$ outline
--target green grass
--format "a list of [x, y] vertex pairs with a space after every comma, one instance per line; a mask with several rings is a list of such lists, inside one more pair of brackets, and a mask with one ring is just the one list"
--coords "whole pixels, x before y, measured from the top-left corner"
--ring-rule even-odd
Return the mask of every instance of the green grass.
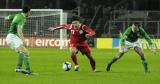
[[97, 63], [97, 69], [101, 70], [103, 72], [99, 72], [95, 73], [91, 71], [91, 68], [89, 63], [86, 57], [81, 55], [79, 52], [78, 57], [80, 68], [78, 72], [74, 72], [73, 68], [69, 71], [63, 71], [62, 68], [62, 63], [65, 61], [71, 61], [69, 54], [69, 50], [63, 50], [48, 48], [39, 48], [29, 49], [30, 53], [31, 66], [33, 71], [39, 73], [39, 76], [28, 76], [18, 73], [14, 72], [15, 66], [16, 68], [17, 58], [16, 53], [11, 50], [7, 48], [0, 48], [0, 84], [159, 84], [160, 78], [160, 58], [159, 56], [155, 56], [150, 52], [152, 51], [146, 50], [144, 51], [149, 64], [149, 67], [151, 71], [151, 73], [147, 74], [144, 73], [144, 70], [139, 57], [138, 56], [133, 50], [131, 50], [126, 54], [125, 54], [123, 58], [115, 63], [112, 67], [112, 69], [109, 73], [105, 71], [105, 67], [106, 63], [110, 61], [115, 54], [116, 54], [118, 50], [100, 49], [92, 49], [92, 53]]

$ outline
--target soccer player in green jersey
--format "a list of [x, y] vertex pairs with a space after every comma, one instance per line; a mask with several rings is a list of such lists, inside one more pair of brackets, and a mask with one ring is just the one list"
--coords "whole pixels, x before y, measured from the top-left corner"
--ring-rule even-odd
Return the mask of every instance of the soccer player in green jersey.
[[[6, 17], [5, 16], [5, 20], [9, 20], [11, 23], [9, 28], [7, 37], [6, 38], [6, 42], [9, 47], [14, 50], [18, 53], [18, 63], [16, 68], [15, 71], [18, 72], [26, 74], [31, 74], [30, 68], [29, 57], [29, 52], [26, 48], [26, 42], [24, 38], [23, 31], [23, 27], [26, 21], [26, 16], [27, 18], [30, 14], [30, 8], [28, 6], [24, 6], [22, 10], [22, 13], [19, 13], [14, 15], [10, 15]], [[25, 71], [23, 68], [22, 70], [23, 60], [26, 68]]]
[[128, 27], [126, 31], [125, 31], [123, 35], [121, 35], [120, 43], [120, 47], [119, 51], [115, 57], [107, 64], [106, 71], [110, 71], [111, 65], [114, 63], [124, 55], [124, 53], [125, 53], [127, 52], [129, 48], [133, 48], [135, 51], [140, 57], [145, 70], [145, 72], [149, 72], [148, 68], [148, 64], [144, 56], [143, 50], [141, 48], [137, 41], [140, 36], [144, 37], [148, 43], [151, 47], [151, 48], [154, 53], [156, 52], [154, 48], [153, 44], [150, 38], [144, 30], [140, 25], [138, 22], [134, 22], [132, 26]]

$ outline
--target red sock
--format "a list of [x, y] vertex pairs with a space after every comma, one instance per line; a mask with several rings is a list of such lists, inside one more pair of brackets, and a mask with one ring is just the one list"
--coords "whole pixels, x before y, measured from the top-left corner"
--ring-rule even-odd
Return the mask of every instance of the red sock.
[[96, 66], [95, 60], [90, 60], [90, 65], [91, 63], [92, 70], [95, 70], [95, 66]]
[[71, 55], [72, 60], [76, 66], [77, 64], [78, 66], [77, 59], [76, 55]]
[[88, 58], [90, 62], [90, 64], [92, 68], [92, 70], [95, 70], [96, 68], [96, 63], [94, 59], [91, 55], [92, 54], [88, 53], [86, 55]]

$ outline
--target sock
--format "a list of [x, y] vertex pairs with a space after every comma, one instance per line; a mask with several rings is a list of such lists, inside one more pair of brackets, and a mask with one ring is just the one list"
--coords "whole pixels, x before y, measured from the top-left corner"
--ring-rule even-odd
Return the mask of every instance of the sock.
[[78, 65], [77, 59], [76, 55], [72, 55], [71, 57], [73, 62], [74, 62], [75, 65]]
[[110, 65], [117, 61], [118, 59], [114, 57], [108, 64], [110, 64]]
[[21, 69], [22, 67], [24, 54], [23, 52], [18, 52], [18, 60], [17, 69]]
[[29, 56], [27, 55], [24, 56], [24, 61], [26, 68], [26, 70], [30, 70], [30, 69]]
[[90, 61], [90, 64], [92, 68], [92, 70], [95, 70], [96, 68], [96, 63], [94, 59], [93, 58], [90, 53], [86, 53], [85, 55], [87, 56]]
[[92, 70], [95, 70], [95, 66], [96, 66], [95, 60], [90, 60], [90, 65], [91, 63]]
[[142, 60], [142, 63], [144, 67], [145, 71], [148, 71], [148, 64], [146, 60], [144, 60], [146, 59]]

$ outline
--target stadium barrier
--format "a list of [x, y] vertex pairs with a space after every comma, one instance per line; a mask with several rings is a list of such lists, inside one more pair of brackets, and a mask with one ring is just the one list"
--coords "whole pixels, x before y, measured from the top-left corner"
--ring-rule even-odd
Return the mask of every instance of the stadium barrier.
[[[60, 46], [61, 45], [62, 45], [67, 48], [69, 46], [70, 40], [68, 39], [64, 39], [61, 41], [60, 42], [60, 38], [43, 37], [42, 37], [25, 37], [26, 43], [27, 41], [27, 46], [33, 48], [37, 48], [39, 47], [44, 48], [42, 47], [51, 48], [59, 48]], [[96, 38], [96, 48], [112, 49], [116, 49], [119, 48], [119, 40], [121, 39], [117, 38]], [[145, 39], [139, 39], [138, 41], [140, 45], [143, 49], [149, 49], [149, 45], [146, 41]], [[153, 43], [154, 43], [154, 47], [157, 49], [160, 49], [160, 39], [152, 39]], [[6, 47], [5, 37], [0, 37], [0, 47]]]
[[[46, 37], [25, 37], [25, 41], [27, 42], [27, 46], [32, 48], [43, 47], [55, 48], [59, 48], [61, 44], [65, 47], [68, 47], [69, 45], [70, 40], [68, 39], [64, 39], [61, 41], [60, 42], [60, 38], [56, 38]], [[0, 47], [6, 47], [5, 37], [0, 37]]]
[[[119, 40], [121, 39], [117, 38], [97, 38], [97, 43], [96, 41], [97, 45], [96, 48], [102, 48], [111, 49], [115, 49], [119, 48]], [[149, 49], [150, 48], [149, 45], [145, 39], [139, 39], [138, 42], [143, 49]], [[153, 44], [154, 42], [154, 46], [156, 49], [160, 49], [160, 39], [152, 39]]]

